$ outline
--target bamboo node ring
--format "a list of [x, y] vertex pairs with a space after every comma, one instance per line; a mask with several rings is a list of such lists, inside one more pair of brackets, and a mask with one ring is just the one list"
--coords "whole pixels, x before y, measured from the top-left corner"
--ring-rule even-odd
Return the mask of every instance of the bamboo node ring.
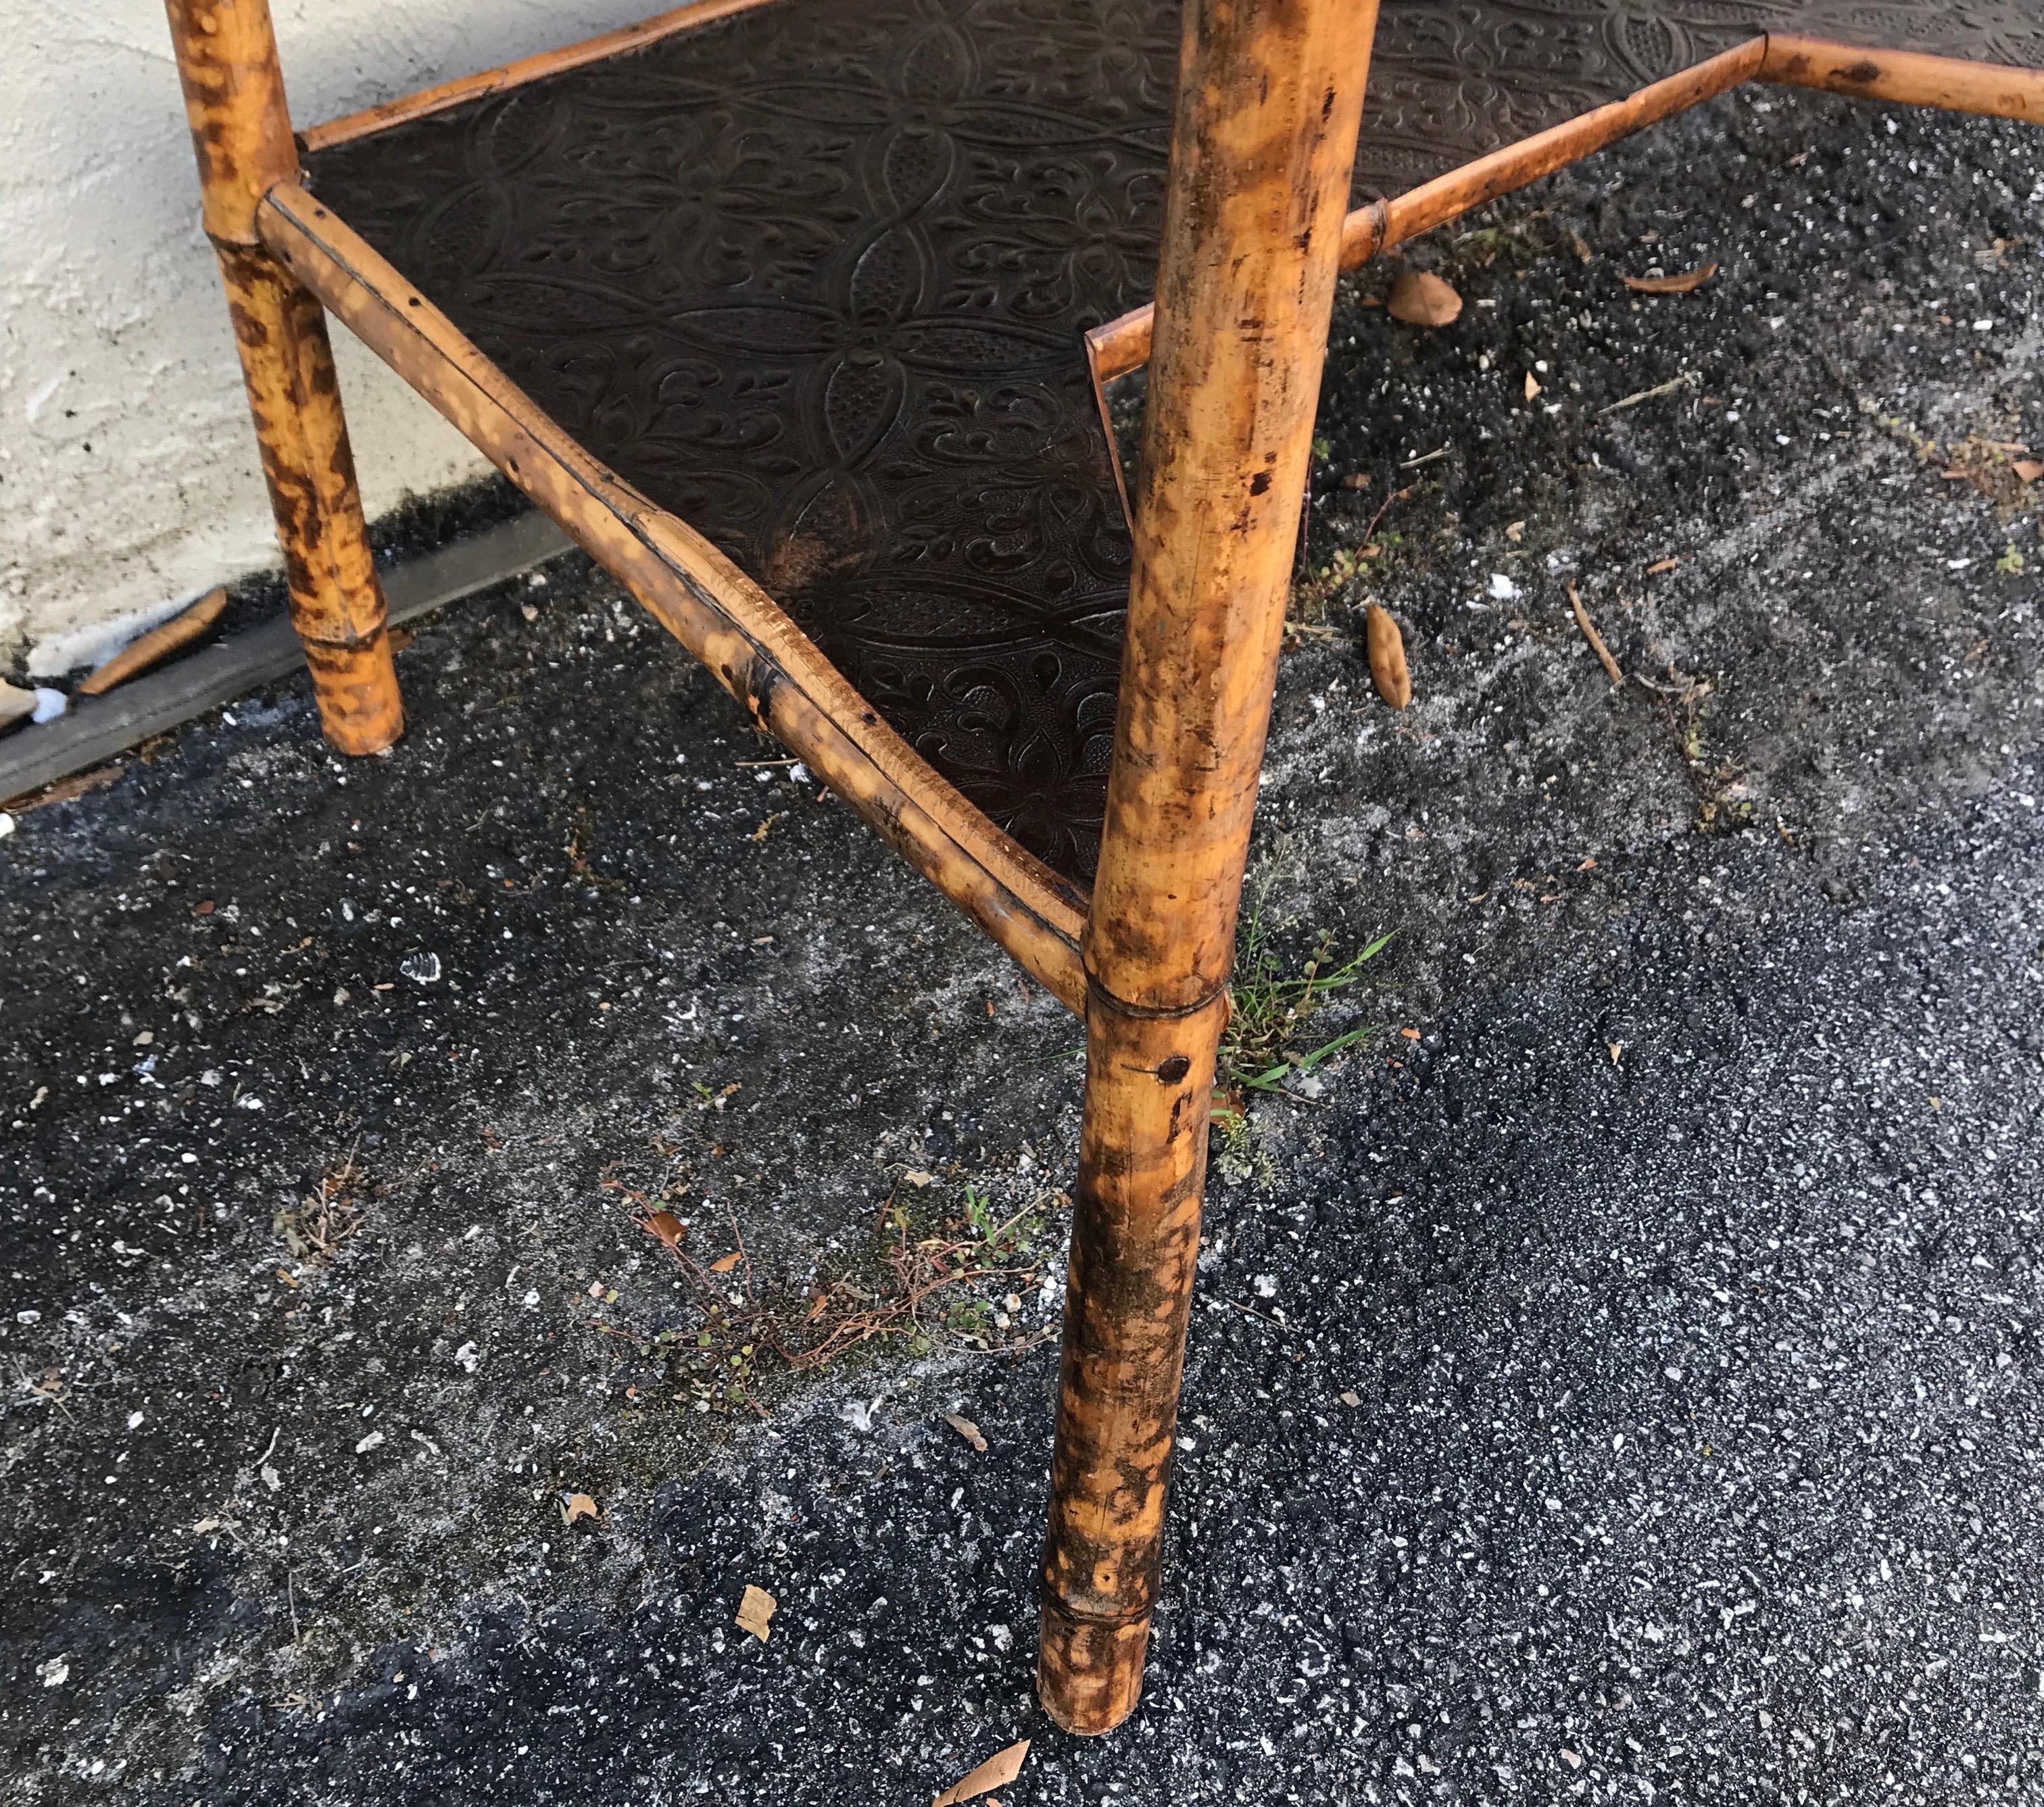
[[1087, 991], [1089, 999], [1111, 1014], [1132, 1019], [1156, 1021], [1182, 1019], [1197, 1016], [1229, 996], [1226, 981], [1193, 1001], [1181, 1005], [1157, 1006], [1144, 1005], [1121, 999], [1108, 991], [1091, 972], [1087, 973]]

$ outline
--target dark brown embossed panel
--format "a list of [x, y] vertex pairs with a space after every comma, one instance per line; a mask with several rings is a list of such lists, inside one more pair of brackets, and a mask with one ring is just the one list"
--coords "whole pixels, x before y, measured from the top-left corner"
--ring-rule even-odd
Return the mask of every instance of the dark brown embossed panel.
[[[775, 0], [775, 3], [319, 154], [316, 189], [563, 426], [632, 484], [705, 532], [759, 580], [901, 732], [997, 823], [1069, 877], [1090, 874], [1111, 739], [1130, 539], [1079, 343], [1082, 332], [1150, 297], [1176, 63], [1178, 0]], [[1662, 6], [1612, 0], [1389, 0], [1384, 11], [1358, 167], [1358, 194], [1393, 194], [1773, 27], [1880, 46], [2044, 62], [2035, 4], [1876, 0], [1677, 0]]]

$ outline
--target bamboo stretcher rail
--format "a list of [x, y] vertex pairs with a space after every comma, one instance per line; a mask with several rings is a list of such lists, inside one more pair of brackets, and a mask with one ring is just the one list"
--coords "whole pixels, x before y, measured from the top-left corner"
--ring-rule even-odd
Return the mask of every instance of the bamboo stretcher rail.
[[1484, 205], [1741, 85], [1757, 75], [1763, 64], [1766, 40], [1757, 37], [1684, 71], [1477, 159], [1397, 198], [1354, 211], [1343, 224], [1343, 268], [1354, 269], [1393, 245], [1403, 244]]
[[759, 587], [694, 530], [620, 481], [540, 409], [363, 240], [300, 186], [284, 182], [270, 190], [257, 214], [264, 242], [321, 301], [633, 594], [765, 727], [803, 759], [900, 854], [1076, 1015], [1084, 1011], [1085, 981], [1077, 950], [1085, 916], [1083, 896], [1005, 836], [924, 763]]
[[1913, 52], [1867, 51], [1798, 34], [1770, 33], [1758, 79], [1771, 84], [1814, 88], [1871, 99], [2044, 124], [2044, 70], [1968, 61]]
[[[1823, 89], [1871, 98], [2044, 123], [2044, 71], [1909, 53], [1873, 53], [1814, 39], [1771, 34], [1754, 38], [1677, 75], [1489, 155], [1388, 201], [1381, 200], [1349, 213], [1343, 226], [1342, 266], [1345, 271], [1649, 127], [1751, 81]], [[1147, 305], [1105, 324], [1087, 335], [1087, 355], [1097, 382], [1104, 383], [1139, 369], [1149, 360], [1154, 309]]]
[[384, 102], [306, 129], [301, 136], [306, 151], [311, 154], [549, 76], [623, 54], [679, 32], [694, 29], [767, 3], [773, 0], [699, 0], [690, 5], [553, 50], [540, 52]]
[[1163, 1519], [1196, 1258], [1218, 1042], [1227, 1017], [1240, 892], [1273, 692], [1377, 8], [1375, 0], [1188, 0], [1158, 278], [1158, 355], [1146, 411], [1120, 692], [1099, 867], [1085, 936], [1087, 1082], [1072, 1236], [1057, 1435], [1041, 1580], [1039, 1691], [1050, 1717], [1069, 1731], [1097, 1735], [1120, 1723], [1136, 1704], [1158, 1579]]
[[359, 756], [382, 750], [402, 735], [404, 718], [386, 631], [386, 605], [374, 568], [324, 316], [318, 304], [259, 240], [256, 219], [263, 195], [277, 182], [296, 179], [298, 164], [266, 0], [167, 0], [167, 10], [201, 177], [202, 223], [217, 255], [286, 574], [290, 616], [305, 650], [324, 732], [337, 750]]

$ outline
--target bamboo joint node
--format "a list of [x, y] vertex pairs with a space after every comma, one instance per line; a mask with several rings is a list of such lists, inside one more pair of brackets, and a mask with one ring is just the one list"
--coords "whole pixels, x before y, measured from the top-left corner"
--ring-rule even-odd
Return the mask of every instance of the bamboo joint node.
[[1226, 980], [1193, 1002], [1181, 1005], [1155, 1006], [1138, 1003], [1120, 997], [1108, 989], [1097, 976], [1089, 971], [1086, 973], [1088, 1000], [1110, 1014], [1135, 1020], [1172, 1021], [1194, 1018], [1227, 1000], [1230, 987]]

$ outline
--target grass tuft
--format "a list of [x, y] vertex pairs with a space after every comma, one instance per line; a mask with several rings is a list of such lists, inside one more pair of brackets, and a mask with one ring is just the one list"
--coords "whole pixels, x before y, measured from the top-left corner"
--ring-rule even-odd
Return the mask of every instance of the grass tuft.
[[1267, 906], [1275, 865], [1268, 865], [1250, 893], [1248, 912], [1239, 934], [1231, 1018], [1220, 1051], [1212, 1115], [1225, 1167], [1240, 1169], [1247, 1162], [1251, 1136], [1247, 1108], [1248, 1094], [1283, 1092], [1290, 1076], [1307, 1073], [1378, 1032], [1379, 1025], [1365, 1025], [1316, 1042], [1308, 1028], [1315, 1015], [1363, 977], [1365, 967], [1388, 946], [1396, 931], [1381, 934], [1354, 956], [1336, 963], [1333, 933], [1322, 933], [1302, 968], [1292, 970], [1276, 942], [1293, 923], [1273, 922]]

